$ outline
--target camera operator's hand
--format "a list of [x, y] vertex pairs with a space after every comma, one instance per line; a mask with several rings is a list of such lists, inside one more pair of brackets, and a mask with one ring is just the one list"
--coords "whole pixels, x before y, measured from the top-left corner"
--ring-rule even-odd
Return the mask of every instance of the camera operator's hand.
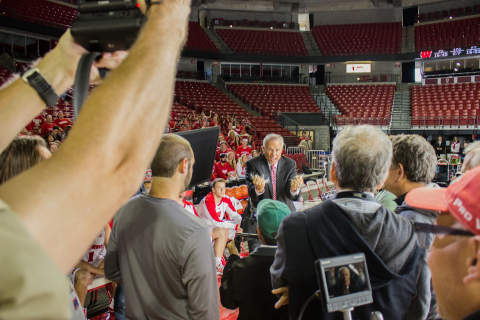
[[95, 62], [92, 67], [90, 77], [90, 83], [97, 83], [101, 82], [100, 74], [98, 69], [103, 68], [109, 69], [111, 70], [117, 68], [123, 61], [128, 55], [128, 51], [117, 51], [115, 52], [106, 52], [102, 53], [101, 59]]
[[232, 254], [239, 255], [239, 253], [236, 247], [235, 242], [235, 240], [234, 242], [233, 240], [228, 243], [227, 244], [227, 248], [232, 256]]
[[280, 298], [275, 305], [275, 308], [278, 309], [284, 305], [287, 305], [289, 302], [289, 287], [287, 284], [286, 286], [277, 288], [277, 289], [272, 290], [272, 293], [276, 295], [281, 294], [281, 296]]

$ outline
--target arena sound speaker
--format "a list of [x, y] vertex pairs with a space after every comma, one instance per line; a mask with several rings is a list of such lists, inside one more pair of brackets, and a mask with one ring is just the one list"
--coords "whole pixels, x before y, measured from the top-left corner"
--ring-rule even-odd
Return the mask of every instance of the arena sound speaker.
[[218, 138], [220, 133], [220, 129], [219, 125], [214, 127], [175, 133], [189, 141], [193, 151], [195, 159], [195, 162], [193, 168], [192, 178], [190, 184], [189, 189], [197, 185], [210, 181], [212, 175], [214, 162], [217, 148]]

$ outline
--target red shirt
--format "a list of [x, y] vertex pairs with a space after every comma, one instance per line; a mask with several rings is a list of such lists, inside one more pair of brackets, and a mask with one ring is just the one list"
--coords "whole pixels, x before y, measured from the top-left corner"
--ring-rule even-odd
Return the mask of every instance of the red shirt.
[[226, 162], [223, 164], [220, 162], [216, 164], [216, 168], [215, 173], [219, 178], [228, 179], [227, 174], [229, 172], [235, 172], [235, 169], [234, 169]]
[[248, 146], [244, 148], [243, 145], [237, 148], [236, 153], [237, 158], [239, 158], [244, 154], [248, 154], [246, 155], [250, 156], [252, 155], [252, 151], [250, 147], [248, 147]]
[[31, 123], [26, 127], [30, 126], [32, 128], [28, 130], [39, 130], [44, 123], [46, 122], [44, 117], [41, 115], [39, 115], [31, 121]]
[[65, 129], [68, 125], [72, 125], [72, 122], [69, 120], [65, 118], [61, 119], [61, 120], [57, 118], [54, 122], [54, 124], [58, 126], [63, 130], [65, 130]]
[[45, 137], [45, 135], [53, 131], [53, 127], [57, 125], [54, 123], [49, 124], [45, 122], [41, 127], [40, 131], [40, 135], [43, 137]]
[[228, 149], [224, 152], [223, 152], [219, 149], [216, 150], [216, 152], [215, 161], [219, 162], [220, 160], [220, 154], [224, 153], [227, 154], [230, 152], [231, 152], [233, 151], [229, 148], [226, 148]]
[[235, 130], [238, 134], [241, 134], [244, 130], [245, 128], [242, 126], [238, 126], [240, 127], [236, 127]]
[[305, 137], [301, 137], [301, 140], [305, 140]]

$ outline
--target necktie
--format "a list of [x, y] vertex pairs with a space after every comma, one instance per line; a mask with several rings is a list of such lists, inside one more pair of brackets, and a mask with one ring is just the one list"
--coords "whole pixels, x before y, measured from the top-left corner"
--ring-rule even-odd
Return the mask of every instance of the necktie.
[[277, 200], [276, 187], [276, 181], [275, 166], [273, 165], [271, 165], [271, 174], [272, 180], [273, 196], [273, 200]]

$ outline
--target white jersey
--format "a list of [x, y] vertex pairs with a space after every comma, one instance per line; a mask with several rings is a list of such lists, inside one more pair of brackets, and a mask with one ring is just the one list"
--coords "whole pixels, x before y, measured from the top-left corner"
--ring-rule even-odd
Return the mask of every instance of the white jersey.
[[198, 207], [198, 215], [207, 225], [211, 231], [216, 227], [221, 228], [226, 228], [235, 230], [237, 225], [240, 225], [242, 218], [236, 211], [234, 206], [230, 200], [229, 196], [224, 196], [219, 204], [216, 204], [214, 200], [213, 195], [210, 193], [201, 201]]
[[95, 261], [96, 262], [105, 258], [106, 251], [105, 244], [105, 231], [103, 228], [100, 234], [99, 234], [82, 258], [82, 259], [90, 264], [95, 265]]

